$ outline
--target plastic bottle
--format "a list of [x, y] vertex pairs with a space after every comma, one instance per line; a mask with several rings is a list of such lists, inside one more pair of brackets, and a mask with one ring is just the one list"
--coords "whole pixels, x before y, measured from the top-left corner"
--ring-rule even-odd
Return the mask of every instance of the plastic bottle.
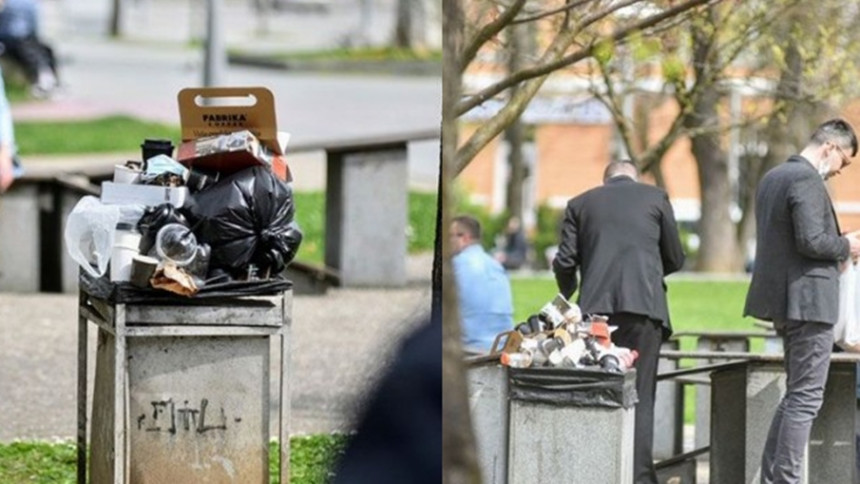
[[621, 366], [621, 363], [618, 357], [612, 353], [606, 352], [600, 357], [598, 361], [602, 369], [605, 371], [613, 373], [623, 373], [624, 371]]
[[538, 346], [539, 350], [543, 353], [548, 356], [553, 352], [560, 349], [564, 346], [564, 342], [559, 338], [552, 337], [554, 338], [548, 338], [540, 342]]
[[525, 368], [530, 367], [533, 359], [532, 355], [526, 352], [520, 352], [516, 353], [502, 353], [500, 360], [503, 365], [515, 368]]
[[635, 362], [639, 355], [638, 350], [631, 350], [625, 347], [618, 347], [613, 344], [610, 349], [611, 353], [615, 355], [619, 360], [621, 369], [626, 371], [634, 366]]

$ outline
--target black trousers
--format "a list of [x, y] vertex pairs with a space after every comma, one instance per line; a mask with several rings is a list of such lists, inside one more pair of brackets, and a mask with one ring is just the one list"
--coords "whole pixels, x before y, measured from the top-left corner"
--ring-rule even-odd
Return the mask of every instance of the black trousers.
[[639, 355], [635, 365], [637, 376], [636, 387], [638, 395], [638, 401], [635, 411], [634, 484], [657, 484], [656, 472], [654, 467], [653, 458], [654, 405], [657, 368], [662, 337], [661, 323], [645, 316], [626, 313], [610, 314], [609, 325], [619, 327], [611, 335], [612, 342], [617, 346], [638, 350]]

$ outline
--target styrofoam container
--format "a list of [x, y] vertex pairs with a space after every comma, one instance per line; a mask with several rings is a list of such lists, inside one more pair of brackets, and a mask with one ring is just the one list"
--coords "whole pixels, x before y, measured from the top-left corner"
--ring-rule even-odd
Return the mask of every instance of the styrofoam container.
[[137, 183], [140, 177], [141, 172], [137, 170], [132, 169], [124, 165], [115, 165], [113, 179], [114, 183], [128, 184], [132, 184]]
[[172, 187], [106, 182], [102, 182], [101, 203], [111, 205], [124, 205], [128, 204], [154, 206], [169, 203], [176, 207], [182, 207], [190, 192], [187, 187]]

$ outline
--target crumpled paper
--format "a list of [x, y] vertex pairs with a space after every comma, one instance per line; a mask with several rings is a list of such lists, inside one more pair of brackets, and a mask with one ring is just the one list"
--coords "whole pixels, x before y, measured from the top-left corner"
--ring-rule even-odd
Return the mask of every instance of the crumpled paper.
[[160, 264], [150, 280], [150, 284], [154, 288], [165, 290], [177, 294], [189, 297], [197, 293], [199, 289], [195, 283], [192, 276], [182, 269], [177, 267], [174, 262], [167, 262]]

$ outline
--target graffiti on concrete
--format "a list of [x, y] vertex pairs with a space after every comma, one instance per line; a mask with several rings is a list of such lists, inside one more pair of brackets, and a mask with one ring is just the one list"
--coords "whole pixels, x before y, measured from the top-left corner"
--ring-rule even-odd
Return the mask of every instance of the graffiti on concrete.
[[[137, 419], [137, 429], [149, 432], [166, 432], [172, 434], [179, 432], [195, 432], [201, 434], [214, 430], [226, 430], [227, 418], [223, 407], [220, 407], [217, 415], [213, 418], [212, 410], [209, 406], [209, 400], [205, 398], [202, 399], [198, 408], [189, 406], [189, 401], [185, 400], [181, 406], [177, 405], [172, 399], [150, 402], [152, 407], [152, 413], [142, 413]], [[242, 418], [235, 418], [235, 422], [240, 422]]]

